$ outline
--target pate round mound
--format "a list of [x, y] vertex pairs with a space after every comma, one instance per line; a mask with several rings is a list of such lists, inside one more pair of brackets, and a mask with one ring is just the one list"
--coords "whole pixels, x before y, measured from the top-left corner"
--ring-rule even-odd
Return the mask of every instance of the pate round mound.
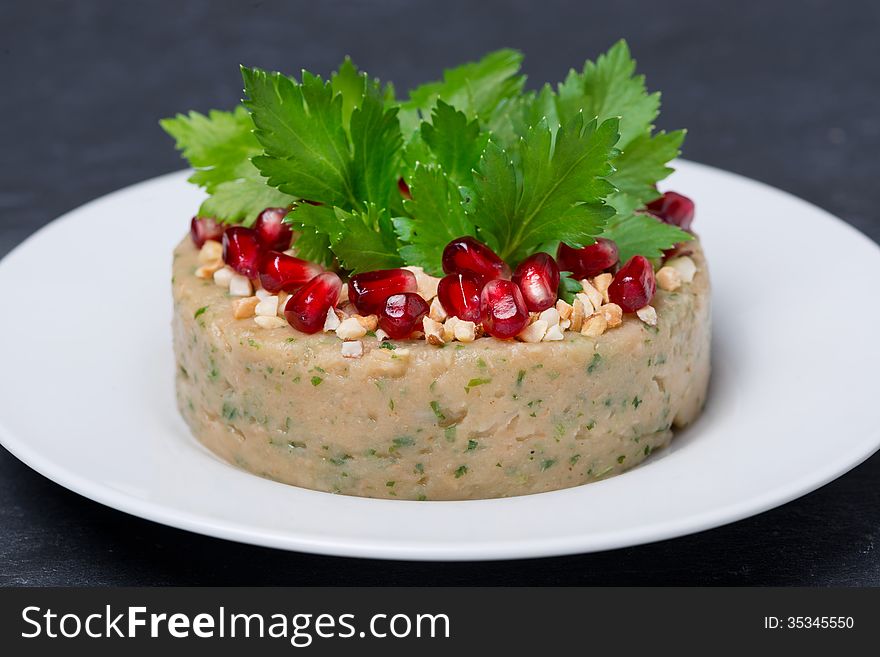
[[412, 500], [454, 500], [506, 497], [572, 487], [624, 472], [670, 441], [673, 427], [682, 427], [695, 419], [704, 404], [710, 369], [710, 318], [709, 285], [703, 253], [695, 242], [692, 256], [698, 268], [694, 281], [675, 292], [658, 291], [653, 303], [659, 315], [656, 328], [626, 314], [622, 325], [596, 338], [566, 332], [564, 341], [532, 344], [486, 338], [469, 344], [451, 343], [439, 348], [420, 340], [391, 341], [394, 349], [382, 348], [374, 338], [365, 337], [363, 358], [342, 358], [339, 339], [333, 334], [304, 335], [291, 328], [262, 329], [251, 320], [234, 320], [227, 291], [195, 275], [197, 251], [187, 236], [174, 253], [174, 347], [178, 364], [177, 393], [179, 407], [192, 432], [205, 446], [229, 462], [258, 475], [304, 488], [351, 495]]

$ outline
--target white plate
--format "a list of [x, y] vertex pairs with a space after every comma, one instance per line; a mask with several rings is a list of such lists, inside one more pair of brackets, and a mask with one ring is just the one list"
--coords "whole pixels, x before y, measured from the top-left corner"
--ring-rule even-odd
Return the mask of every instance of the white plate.
[[465, 502], [419, 502], [372, 500], [313, 492], [260, 479], [219, 461], [192, 438], [175, 408], [170, 327], [170, 257], [201, 197], [180, 172], [138, 184], [83, 206], [41, 230], [0, 262], [5, 320], [0, 330], [0, 435], [3, 445], [32, 468], [73, 491], [122, 511], [187, 530], [253, 544], [334, 555], [410, 559], [485, 559], [558, 555], [635, 545], [704, 530], [758, 513], [816, 489], [866, 459], [880, 444], [878, 391], [880, 306], [873, 282], [880, 271], [880, 249], [861, 234], [816, 207], [754, 181], [694, 163], [682, 162], [667, 186], [693, 196], [714, 284], [714, 372], [708, 405], [701, 419], [643, 466], [610, 480], [562, 491], [508, 499]]

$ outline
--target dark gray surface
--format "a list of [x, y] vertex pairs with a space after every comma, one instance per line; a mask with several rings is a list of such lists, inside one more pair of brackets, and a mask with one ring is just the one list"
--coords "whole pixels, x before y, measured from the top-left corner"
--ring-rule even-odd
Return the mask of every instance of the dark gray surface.
[[[689, 127], [685, 156], [765, 181], [812, 201], [878, 239], [880, 123], [880, 6], [875, 2], [570, 2], [374, 2], [3, 3], [0, 7], [0, 65], [4, 89], [0, 96], [0, 256], [57, 215], [102, 194], [182, 166], [155, 121], [180, 110], [230, 106], [239, 98], [238, 64], [329, 73], [346, 53], [375, 76], [394, 80], [401, 89], [435, 75], [439, 68], [502, 46], [520, 47], [527, 55], [525, 69], [533, 82], [561, 79], [567, 68], [604, 49], [620, 36], [627, 37], [652, 88], [664, 90], [663, 128]], [[598, 583], [880, 585], [880, 456], [819, 491], [771, 512], [717, 530], [653, 545], [579, 557], [482, 564], [414, 564], [327, 558], [248, 547], [173, 530], [106, 509], [48, 482], [0, 449], [0, 584], [587, 584]], [[803, 253], [805, 272], [822, 265], [822, 236], [817, 234], [815, 253]], [[877, 301], [876, 286], [865, 280], [866, 294]], [[132, 233], [150, 226], [126, 227], [119, 239]]]

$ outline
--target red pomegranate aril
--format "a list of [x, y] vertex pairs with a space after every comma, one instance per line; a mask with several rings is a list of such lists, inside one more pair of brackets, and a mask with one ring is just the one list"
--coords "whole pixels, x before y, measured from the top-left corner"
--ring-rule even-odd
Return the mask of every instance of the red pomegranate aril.
[[637, 255], [631, 258], [615, 275], [608, 289], [610, 301], [620, 306], [624, 312], [634, 312], [649, 304], [653, 298], [656, 290], [656, 283], [652, 264], [645, 257]]
[[512, 280], [520, 288], [528, 311], [539, 312], [548, 309], [556, 303], [560, 277], [560, 270], [555, 260], [547, 253], [540, 252], [532, 255], [521, 262], [514, 272]]
[[471, 237], [465, 236], [451, 241], [445, 248], [442, 255], [442, 264], [445, 274], [462, 273], [475, 275], [484, 282], [498, 278], [509, 279], [511, 274], [509, 266], [486, 245]]
[[268, 208], [259, 213], [254, 227], [261, 245], [265, 250], [283, 251], [290, 248], [293, 237], [293, 232], [290, 226], [282, 222], [284, 218], [288, 213], [288, 208]]
[[220, 223], [209, 217], [202, 217], [194, 216], [191, 221], [191, 237], [196, 247], [200, 249], [207, 240], [221, 241], [226, 228], [224, 224]]
[[276, 251], [269, 251], [263, 257], [260, 267], [260, 280], [263, 288], [274, 294], [282, 290], [292, 293], [303, 285], [322, 272], [322, 268], [317, 264]]
[[391, 295], [418, 291], [418, 285], [414, 273], [404, 269], [391, 269], [389, 270], [377, 270], [358, 274], [352, 277], [348, 286], [349, 299], [362, 315], [377, 314]]
[[579, 248], [571, 247], [561, 242], [557, 250], [557, 263], [561, 271], [570, 271], [574, 278], [579, 280], [595, 276], [612, 267], [618, 262], [618, 248], [614, 241], [599, 237], [594, 244]]
[[422, 320], [429, 310], [428, 303], [418, 294], [414, 292], [406, 292], [389, 296], [384, 303], [378, 314], [378, 326], [393, 339], [400, 339], [408, 337], [416, 330], [421, 330]]
[[238, 226], [228, 228], [223, 236], [223, 261], [238, 273], [253, 279], [259, 277], [259, 268], [262, 251], [256, 232], [252, 229]]
[[530, 317], [520, 288], [512, 281], [501, 279], [497, 279], [488, 282], [484, 287], [481, 293], [481, 310], [483, 326], [487, 333], [497, 338], [506, 339], [512, 338], [517, 335], [528, 325]]
[[323, 272], [301, 287], [291, 295], [284, 308], [284, 315], [291, 326], [304, 333], [311, 334], [316, 333], [323, 329], [329, 309], [336, 305], [342, 285], [341, 279], [334, 272]]
[[439, 281], [437, 293], [440, 302], [448, 315], [457, 317], [463, 321], [479, 322], [481, 317], [480, 294], [483, 286], [479, 278], [470, 274], [448, 274]]
[[690, 198], [675, 192], [667, 192], [659, 198], [647, 204], [648, 211], [666, 223], [674, 225], [684, 230], [689, 230], [694, 219], [695, 209], [694, 203]]
[[398, 180], [398, 188], [401, 195], [404, 199], [411, 200], [412, 198], [410, 188], [402, 176]]

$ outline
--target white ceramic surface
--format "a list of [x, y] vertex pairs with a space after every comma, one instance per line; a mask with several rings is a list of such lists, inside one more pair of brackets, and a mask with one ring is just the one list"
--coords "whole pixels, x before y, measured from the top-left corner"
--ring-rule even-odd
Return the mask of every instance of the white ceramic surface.
[[405, 559], [486, 559], [559, 555], [641, 544], [706, 529], [753, 515], [816, 489], [864, 460], [880, 446], [880, 339], [880, 303], [866, 279], [880, 272], [880, 250], [876, 244], [822, 210], [763, 184], [698, 164], [683, 161], [664, 187], [693, 196], [714, 285], [714, 370], [708, 406], [700, 420], [642, 466], [619, 477], [569, 490], [508, 499], [464, 502], [414, 502], [361, 499], [302, 490], [258, 478], [219, 461], [192, 438], [175, 408], [170, 327], [170, 269], [172, 248], [185, 231], [202, 195], [179, 172], [135, 185], [85, 205], [43, 228], [0, 262], [0, 288], [5, 301], [0, 336], [0, 442], [25, 463], [61, 485], [116, 509], [175, 527], [247, 543], [326, 554]]

